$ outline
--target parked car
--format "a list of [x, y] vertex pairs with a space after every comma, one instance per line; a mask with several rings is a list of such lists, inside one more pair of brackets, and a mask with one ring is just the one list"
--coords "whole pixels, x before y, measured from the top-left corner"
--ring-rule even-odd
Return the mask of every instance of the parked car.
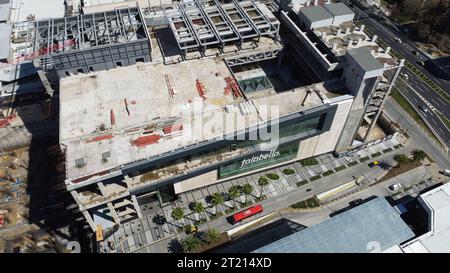
[[376, 160], [374, 161], [369, 163], [368, 165], [371, 169], [372, 168], [376, 166], [380, 165], [380, 162]]
[[400, 189], [402, 186], [400, 183], [395, 183], [397, 184], [394, 184], [388, 187], [393, 191], [396, 191]]
[[401, 39], [397, 37], [393, 39], [399, 43], [402, 43]]
[[441, 173], [447, 176], [450, 176], [450, 169], [446, 169], [441, 172]]
[[358, 199], [354, 200], [350, 202], [349, 201], [349, 205], [352, 207], [355, 207], [361, 204], [362, 204], [362, 199]]

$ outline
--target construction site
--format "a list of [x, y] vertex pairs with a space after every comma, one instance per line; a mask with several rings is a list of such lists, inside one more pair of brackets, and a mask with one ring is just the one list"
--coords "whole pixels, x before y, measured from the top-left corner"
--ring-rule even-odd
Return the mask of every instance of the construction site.
[[[58, 139], [54, 155], [58, 187], [69, 193], [82, 220], [91, 232], [111, 235], [121, 225], [143, 217], [142, 207], [151, 203], [161, 206], [176, 199], [179, 194], [251, 173], [312, 157], [329, 153], [340, 156], [364, 144], [387, 136], [377, 122], [403, 64], [378, 45], [376, 36], [369, 36], [364, 31], [364, 26], [354, 22], [354, 13], [343, 4], [330, 1], [237, 1], [199, 0], [162, 3], [149, 1], [87, 1], [83, 6], [74, 0], [67, 3], [65, 17], [12, 23], [10, 27], [12, 39], [7, 43], [11, 50], [0, 66], [9, 75], [1, 79], [3, 108], [0, 123], [0, 135], [4, 135], [1, 145], [2, 149], [31, 144], [35, 140], [49, 138], [48, 132], [53, 132], [52, 139]], [[27, 90], [44, 96], [44, 102], [25, 106], [13, 102], [26, 94], [16, 90]], [[3, 177], [14, 186], [19, 176], [8, 170]], [[24, 130], [23, 142], [11, 136], [18, 130]]]

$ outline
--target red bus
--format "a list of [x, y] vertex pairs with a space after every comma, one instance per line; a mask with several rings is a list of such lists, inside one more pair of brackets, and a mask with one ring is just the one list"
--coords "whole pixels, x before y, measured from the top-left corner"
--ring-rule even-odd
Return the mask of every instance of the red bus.
[[263, 208], [260, 204], [253, 206], [243, 211], [237, 213], [232, 216], [232, 220], [233, 224], [235, 224], [247, 218], [262, 212], [263, 210]]

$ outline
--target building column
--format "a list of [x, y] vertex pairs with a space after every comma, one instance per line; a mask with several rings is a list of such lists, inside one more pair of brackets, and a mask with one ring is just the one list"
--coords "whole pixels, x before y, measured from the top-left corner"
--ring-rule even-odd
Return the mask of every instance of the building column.
[[77, 191], [75, 190], [74, 190], [70, 191], [70, 192], [72, 196], [76, 202], [80, 209], [81, 211], [82, 207], [82, 204]]
[[88, 211], [86, 210], [81, 212], [83, 213], [83, 214], [86, 220], [93, 231], [94, 232], [96, 232], [96, 227], [95, 223], [92, 218]]
[[363, 141], [366, 142], [367, 139], [374, 127], [381, 114], [383, 106], [389, 97], [390, 94], [393, 88], [394, 87], [398, 77], [400, 74], [402, 68], [403, 68], [405, 61], [404, 59], [401, 59], [398, 67], [397, 68], [392, 80], [389, 85], [388, 89], [383, 99], [379, 109], [377, 113], [370, 124]]
[[108, 202], [107, 205], [116, 224], [120, 224], [120, 221], [117, 213], [114, 207], [111, 202]]
[[135, 195], [131, 195], [131, 198], [133, 202], [134, 207], [139, 219], [141, 219], [143, 217], [139, 206]]
[[103, 183], [104, 182], [98, 182], [97, 184], [102, 195], [105, 197], [107, 196], [106, 191], [106, 189]]

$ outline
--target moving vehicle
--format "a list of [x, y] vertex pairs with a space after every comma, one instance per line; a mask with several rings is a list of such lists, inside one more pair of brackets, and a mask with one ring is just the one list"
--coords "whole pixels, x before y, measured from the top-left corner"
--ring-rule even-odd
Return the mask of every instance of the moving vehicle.
[[263, 210], [263, 208], [260, 204], [253, 206], [245, 210], [234, 214], [231, 219], [233, 224], [235, 224], [243, 220], [252, 216], [261, 213]]
[[421, 105], [418, 105], [418, 108], [422, 111], [426, 113], [428, 112], [428, 110], [425, 106]]
[[388, 187], [392, 190], [395, 191], [399, 190], [402, 186], [400, 183], [395, 183], [397, 184], [394, 184]]
[[399, 43], [402, 43], [401, 39], [397, 37], [393, 39]]
[[405, 78], [407, 80], [409, 80], [409, 76], [405, 73], [402, 73], [401, 76]]
[[367, 165], [371, 168], [372, 168], [376, 166], [380, 165], [380, 162], [376, 160], [372, 162]]

